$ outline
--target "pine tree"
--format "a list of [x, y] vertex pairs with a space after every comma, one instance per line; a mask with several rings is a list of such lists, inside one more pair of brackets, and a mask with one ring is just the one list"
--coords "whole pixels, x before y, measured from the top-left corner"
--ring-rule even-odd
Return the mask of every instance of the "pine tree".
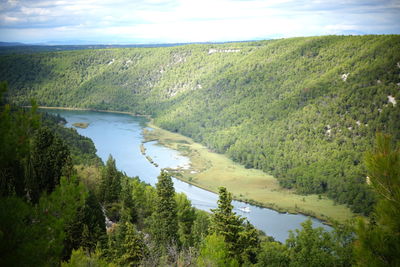
[[202, 241], [208, 234], [209, 233], [210, 217], [209, 213], [206, 212], [202, 210], [197, 209], [196, 212], [195, 221], [193, 222], [192, 231], [193, 241], [195, 245], [196, 246], [202, 242]]
[[118, 261], [119, 264], [123, 266], [138, 266], [143, 258], [146, 256], [148, 250], [143, 240], [143, 236], [137, 232], [133, 224], [126, 222], [125, 225], [126, 231], [125, 229], [125, 234], [123, 242], [121, 246], [122, 251], [121, 256]]
[[312, 228], [312, 223], [310, 219], [302, 223], [302, 230], [296, 229], [295, 232], [290, 231], [289, 236], [286, 242], [288, 255], [293, 266], [308, 266], [312, 267], [325, 266], [351, 266], [351, 262], [342, 262], [336, 250], [339, 244], [336, 244], [332, 234], [323, 230], [323, 228]]
[[158, 244], [164, 249], [179, 242], [178, 235], [178, 223], [177, 208], [177, 204], [175, 200], [175, 192], [172, 180], [170, 175], [163, 170], [158, 177], [158, 181], [156, 185], [157, 196], [156, 203], [156, 207], [155, 211], [153, 215], [152, 231], [155, 239]]
[[115, 159], [110, 155], [106, 163], [106, 165], [102, 172], [101, 179], [101, 183], [99, 189], [99, 194], [102, 204], [109, 204], [113, 203], [118, 202], [120, 196], [121, 190], [121, 178], [122, 174], [117, 170], [116, 166]]
[[255, 254], [259, 245], [259, 241], [257, 232], [251, 224], [247, 222], [244, 225], [244, 219], [233, 212], [232, 197], [230, 193], [223, 186], [219, 190], [218, 208], [212, 210], [213, 213], [212, 218], [211, 231], [224, 237], [224, 239], [228, 246], [231, 257], [238, 259], [238, 261], [242, 263], [245, 261], [256, 261]]
[[59, 183], [62, 175], [69, 177], [72, 172], [72, 167], [70, 153], [68, 148], [58, 136], [54, 135], [50, 129], [46, 127], [41, 127], [36, 133], [32, 142], [31, 163], [33, 170], [33, 175], [28, 181], [27, 185], [29, 189], [29, 193], [32, 201], [37, 202], [42, 192], [51, 193]]
[[241, 253], [241, 257], [242, 257], [241, 261], [245, 263], [255, 263], [257, 260], [257, 254], [260, 247], [260, 243], [258, 230], [253, 226], [250, 222], [246, 221], [243, 226], [243, 231], [240, 232], [240, 236], [239, 243], [242, 246], [240, 247]]
[[231, 203], [232, 197], [230, 193], [223, 186], [219, 190], [218, 208], [212, 210], [213, 214], [212, 219], [212, 231], [224, 237], [225, 241], [227, 242], [232, 256], [236, 256], [239, 249], [238, 242], [240, 236], [239, 234], [242, 230], [242, 224], [244, 219], [238, 216], [232, 211], [233, 207]]
[[368, 153], [366, 157], [366, 164], [368, 172], [368, 179], [378, 195], [379, 199], [370, 223], [366, 224], [364, 221], [360, 220], [358, 225], [357, 232], [359, 239], [355, 247], [356, 255], [359, 266], [400, 266], [400, 259], [399, 255], [400, 251], [400, 148], [398, 144], [393, 150], [390, 136], [379, 134], [377, 136], [375, 151]]
[[22, 197], [26, 197], [26, 189], [27, 181], [30, 180], [32, 172], [29, 159], [31, 147], [31, 137], [33, 133], [39, 126], [39, 116], [37, 113], [37, 105], [32, 101], [32, 108], [28, 111], [12, 107], [3, 97], [8, 88], [6, 82], [0, 82], [0, 171], [0, 196], [5, 196], [16, 195]]
[[200, 247], [199, 253], [199, 257], [197, 259], [197, 266], [207, 266], [226, 267], [224, 266], [233, 267], [240, 266], [237, 260], [231, 257], [229, 250], [223, 236], [217, 235], [215, 232], [214, 234], [207, 236], [203, 241]]
[[79, 248], [78, 250], [73, 250], [71, 257], [71, 259], [67, 262], [63, 262], [61, 263], [61, 267], [75, 267], [80, 266], [103, 267], [107, 267], [116, 266], [111, 264], [110, 264], [101, 257], [101, 253], [99, 249], [89, 255], [83, 248]]
[[79, 206], [83, 205], [85, 194], [83, 186], [75, 177], [66, 178], [62, 177], [59, 184], [53, 192], [47, 195], [43, 194], [36, 205], [24, 202], [21, 198], [15, 197], [0, 198], [0, 266], [57, 266], [60, 260], [65, 236], [64, 230], [66, 225], [71, 223]]
[[68, 260], [73, 250], [76, 250], [82, 247], [89, 252], [94, 252], [96, 246], [98, 241], [102, 242], [106, 235], [105, 218], [100, 205], [95, 196], [90, 190], [84, 204], [77, 209], [77, 212], [73, 220], [68, 224], [66, 226], [64, 230], [66, 235], [64, 240], [63, 257], [64, 260]]
[[196, 211], [194, 207], [192, 207], [191, 203], [188, 199], [185, 194], [181, 193], [180, 194], [176, 194], [177, 210], [179, 230], [178, 229], [180, 244], [181, 242], [182, 246], [187, 248], [193, 246], [194, 242], [194, 237], [192, 232], [194, 222], [196, 218]]
[[82, 248], [89, 252], [95, 247], [96, 243], [94, 242], [93, 241], [92, 235], [89, 230], [89, 228], [87, 224], [83, 224], [83, 229], [81, 235], [81, 244]]
[[137, 221], [137, 213], [134, 201], [133, 200], [132, 191], [133, 193], [133, 187], [130, 179], [124, 178], [123, 180], [121, 193], [120, 196], [120, 200], [122, 204], [121, 218], [122, 217], [124, 217], [124, 220], [129, 222], [134, 223]]

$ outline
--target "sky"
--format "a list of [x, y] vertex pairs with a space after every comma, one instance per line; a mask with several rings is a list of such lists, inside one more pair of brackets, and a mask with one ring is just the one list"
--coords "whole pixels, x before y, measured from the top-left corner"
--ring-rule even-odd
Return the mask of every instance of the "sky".
[[208, 42], [236, 41], [270, 39], [300, 36], [378, 34], [400, 34], [400, 0], [229, 0], [65, 0], [0, 0], [0, 42], [13, 42], [55, 44], [140, 44], [163, 43]]

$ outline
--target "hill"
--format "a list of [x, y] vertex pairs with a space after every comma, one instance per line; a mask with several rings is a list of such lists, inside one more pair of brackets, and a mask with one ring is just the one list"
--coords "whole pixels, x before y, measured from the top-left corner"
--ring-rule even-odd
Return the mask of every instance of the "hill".
[[16, 42], [0, 42], [0, 47], [4, 47], [19, 46], [24, 46], [27, 44]]
[[400, 111], [396, 101], [400, 98], [400, 36], [396, 35], [381, 36], [333, 36], [298, 38], [242, 43], [214, 44], [200, 44], [174, 47], [85, 50], [0, 56], [0, 80], [8, 80], [10, 89], [9, 98], [20, 105], [28, 104], [30, 98], [35, 98], [40, 105], [79, 107], [125, 111], [152, 115], [155, 123], [163, 128], [188, 136], [217, 152], [224, 153], [248, 168], [258, 168], [277, 177], [283, 187], [294, 188], [300, 193], [326, 194], [338, 202], [348, 204], [354, 211], [366, 214], [370, 212], [374, 199], [366, 183], [366, 173], [363, 161], [365, 151], [371, 148], [376, 132], [390, 133], [396, 143], [400, 138]]

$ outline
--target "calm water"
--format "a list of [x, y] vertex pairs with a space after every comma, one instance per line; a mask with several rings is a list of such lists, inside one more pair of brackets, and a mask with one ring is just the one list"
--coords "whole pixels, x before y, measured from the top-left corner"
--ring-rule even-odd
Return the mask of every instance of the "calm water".
[[[92, 139], [97, 149], [97, 153], [101, 158], [105, 162], [110, 154], [115, 158], [118, 169], [130, 176], [139, 176], [141, 180], [155, 186], [161, 168], [182, 166], [186, 166], [191, 163], [188, 158], [181, 156], [178, 152], [159, 145], [155, 142], [149, 142], [145, 144], [146, 152], [160, 167], [156, 167], [149, 163], [145, 157], [140, 153], [140, 145], [143, 139], [142, 130], [145, 126], [145, 119], [143, 118], [120, 114], [86, 111], [47, 110], [50, 112], [59, 114], [65, 118], [68, 122], [67, 126], [72, 128], [72, 124], [78, 122], [84, 122], [89, 123], [89, 127], [85, 129], [76, 128], [79, 133]], [[245, 217], [256, 227], [277, 240], [284, 242], [288, 236], [288, 231], [300, 228], [300, 223], [306, 220], [309, 217], [302, 215], [284, 214], [268, 209], [250, 205], [237, 201], [233, 201], [236, 213]], [[218, 195], [183, 182], [177, 179], [173, 179], [176, 192], [184, 192], [196, 208], [208, 211], [217, 206]], [[319, 220], [312, 219], [314, 226], [320, 226], [330, 230], [330, 227], [322, 224]], [[247, 213], [238, 209], [245, 206], [250, 207], [251, 212]]]

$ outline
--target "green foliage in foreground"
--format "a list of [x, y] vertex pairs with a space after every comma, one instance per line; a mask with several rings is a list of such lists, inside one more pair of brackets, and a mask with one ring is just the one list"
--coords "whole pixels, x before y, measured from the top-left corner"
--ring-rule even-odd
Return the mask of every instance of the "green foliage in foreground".
[[170, 246], [174, 245], [179, 245], [178, 228], [177, 203], [175, 199], [175, 191], [172, 180], [171, 176], [163, 170], [158, 177], [158, 181], [156, 185], [157, 198], [151, 224], [152, 224], [152, 230], [153, 236], [158, 245], [160, 249], [166, 249]]
[[350, 228], [344, 227], [336, 229], [332, 232], [326, 232], [321, 228], [312, 228], [312, 222], [309, 220], [302, 223], [302, 228], [291, 233], [285, 244], [269, 241], [262, 243], [262, 249], [259, 251], [256, 266], [271, 266], [278, 267], [291, 266], [289, 267], [304, 266], [316, 267], [323, 266], [353, 266], [354, 260], [352, 248], [355, 237]]
[[357, 232], [359, 239], [356, 244], [356, 254], [359, 266], [400, 266], [400, 259], [399, 255], [400, 249], [400, 146], [399, 142], [394, 148], [390, 137], [380, 134], [377, 138], [376, 146], [374, 151], [367, 154], [366, 159], [366, 163], [371, 184], [379, 195], [379, 199], [372, 217], [370, 225], [361, 220], [358, 222]]
[[[68, 259], [72, 249], [82, 246], [86, 248], [91, 235], [98, 242], [99, 236], [105, 232], [103, 215], [100, 210], [100, 216], [94, 219], [88, 217], [96, 215], [86, 189], [72, 169], [70, 154], [69, 150], [60, 137], [48, 128], [42, 126], [35, 107], [29, 111], [15, 108], [8, 103], [3, 102], [2, 95], [6, 89], [5, 85], [1, 84], [0, 91], [0, 161], [0, 266], [57, 266], [62, 258]], [[82, 228], [86, 229], [86, 237], [83, 243]]]
[[229, 267], [240, 266], [236, 259], [232, 257], [229, 251], [228, 246], [223, 237], [218, 235], [214, 233], [214, 234], [207, 236], [204, 240], [200, 248], [199, 255], [197, 262], [197, 266], [215, 266], [221, 267], [225, 266]]
[[120, 195], [121, 191], [121, 183], [122, 173], [117, 170], [116, 165], [115, 159], [110, 155], [106, 163], [106, 168], [104, 168], [101, 177], [101, 182], [99, 188], [99, 192], [100, 200], [104, 205], [108, 205], [119, 202]]
[[225, 188], [221, 187], [219, 193], [218, 208], [213, 210], [212, 223], [211, 231], [222, 237], [226, 243], [231, 258], [235, 259], [240, 263], [246, 263], [248, 264], [256, 262], [256, 255], [258, 250], [259, 242], [257, 230], [248, 222], [244, 223], [244, 218], [235, 214], [233, 211], [233, 205], [231, 204], [232, 198], [231, 194]]
[[72, 253], [71, 258], [69, 262], [62, 262], [61, 265], [63, 267], [85, 267], [89, 266], [94, 267], [109, 267], [116, 266], [118, 265], [111, 264], [106, 261], [106, 260], [102, 259], [99, 251], [96, 251], [96, 253], [89, 254], [82, 248], [75, 250]]
[[395, 141], [400, 139], [400, 105], [390, 102], [389, 95], [399, 102], [400, 46], [400, 36], [396, 35], [380, 36], [332, 36], [297, 38], [254, 42], [154, 48], [135, 48], [70, 51], [44, 53], [0, 55], [0, 80], [7, 80], [12, 88], [8, 96], [19, 104], [27, 105], [32, 97], [37, 99], [40, 105], [79, 107], [116, 110], [152, 115], [159, 126], [191, 137], [218, 152], [224, 153], [249, 168], [258, 168], [277, 177], [284, 187], [294, 188], [301, 193], [324, 193], [338, 202], [348, 204], [353, 211], [368, 214], [375, 200], [365, 183], [366, 173], [362, 154], [371, 147], [375, 132], [382, 131], [392, 135]]
[[76, 186], [76, 179], [68, 181], [64, 177], [59, 184], [51, 194], [42, 196], [37, 205], [31, 205], [25, 202], [21, 198], [15, 197], [0, 197], [0, 245], [1, 249], [0, 266], [52, 266], [57, 265], [60, 261], [65, 235], [64, 228], [74, 219], [76, 210], [84, 202], [84, 191], [82, 185]]

